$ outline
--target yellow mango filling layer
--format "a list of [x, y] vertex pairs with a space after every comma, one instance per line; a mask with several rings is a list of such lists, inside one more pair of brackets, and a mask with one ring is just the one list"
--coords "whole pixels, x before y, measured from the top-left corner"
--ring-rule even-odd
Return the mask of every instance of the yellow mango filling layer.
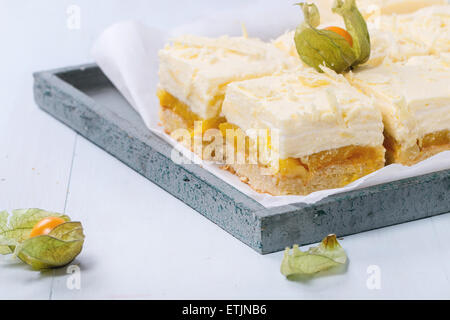
[[450, 131], [448, 130], [444, 130], [437, 132], [428, 134], [423, 137], [419, 142], [421, 148], [425, 148], [433, 146], [443, 145], [450, 144]]
[[[188, 129], [193, 132], [194, 128], [194, 124], [197, 120], [202, 122], [202, 131], [204, 132], [209, 129], [218, 128], [219, 124], [226, 120], [222, 117], [216, 117], [208, 119], [203, 119], [196, 114], [190, 110], [190, 107], [176, 98], [165, 90], [158, 90], [157, 95], [159, 99], [161, 107], [165, 108], [170, 110], [179, 116], [184, 120], [187, 125]], [[223, 96], [221, 97], [216, 97], [210, 104], [212, 105], [219, 102], [220, 98], [223, 100]]]
[[[348, 165], [361, 167], [361, 171], [352, 176], [347, 176], [343, 177], [342, 186], [347, 184], [379, 169], [384, 166], [384, 150], [382, 147], [356, 146], [353, 145], [335, 149], [323, 151], [312, 155], [300, 158], [289, 158], [279, 160], [279, 174], [286, 177], [300, 177], [306, 181], [315, 173], [328, 166], [333, 166]], [[240, 128], [230, 123], [223, 123], [218, 126], [225, 138], [228, 130], [234, 130], [233, 134], [235, 141], [235, 148], [237, 141], [237, 136], [244, 134]], [[248, 155], [249, 148], [248, 138], [246, 135], [246, 152]], [[268, 146], [270, 149], [270, 135], [267, 140]]]
[[411, 165], [444, 150], [450, 150], [450, 130], [444, 130], [427, 134], [423, 138], [419, 139], [415, 145], [405, 148], [390, 135], [386, 131], [384, 145], [387, 151], [386, 155], [388, 164], [393, 163], [401, 163], [407, 165]]

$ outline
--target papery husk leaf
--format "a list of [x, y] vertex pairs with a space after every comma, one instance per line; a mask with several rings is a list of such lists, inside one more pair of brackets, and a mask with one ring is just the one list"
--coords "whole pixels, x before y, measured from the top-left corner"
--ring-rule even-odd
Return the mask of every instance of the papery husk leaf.
[[[1, 236], [0, 237], [0, 255], [12, 254], [12, 251], [9, 246], [11, 242], [7, 239]], [[7, 225], [9, 215], [7, 211], [1, 211], [0, 214], [0, 234], [4, 231]]]
[[298, 54], [304, 63], [314, 68], [319, 72], [322, 72], [322, 65], [339, 73], [351, 70], [354, 67], [367, 61], [370, 56], [370, 39], [366, 23], [356, 6], [355, 0], [338, 0], [332, 10], [343, 17], [348, 31], [353, 38], [353, 46], [350, 45], [344, 37], [330, 30], [321, 30], [316, 28], [320, 25], [320, 14], [315, 4], [300, 3], [304, 16], [304, 22], [297, 29], [295, 33], [294, 40]]
[[352, 48], [344, 37], [330, 30], [323, 30], [317, 29], [320, 23], [320, 14], [315, 4], [300, 3], [304, 16], [304, 22], [296, 31], [294, 39], [299, 56], [306, 64], [314, 68], [319, 72], [323, 72], [320, 66], [324, 65], [340, 74], [349, 69], [352, 64], [356, 61], [356, 56]]
[[371, 52], [371, 48], [370, 35], [368, 31], [367, 24], [357, 7], [356, 0], [345, 0], [345, 2], [341, 0], [336, 0], [332, 10], [333, 12], [342, 16], [347, 30], [353, 38], [353, 49], [357, 58], [353, 65], [354, 66], [365, 63], [369, 60]]
[[13, 251], [9, 246], [8, 246], [0, 245], [0, 255], [8, 255], [14, 252]]
[[78, 240], [82, 240], [84, 239], [83, 228], [80, 222], [66, 222], [54, 228], [48, 235], [64, 241]]
[[328, 30], [308, 29], [303, 29], [303, 31], [295, 34], [295, 41], [298, 53], [303, 62], [314, 68], [321, 73], [323, 72], [321, 66], [325, 66], [330, 69], [334, 70], [335, 72], [340, 73], [347, 71], [356, 59], [356, 57], [348, 42], [341, 36], [334, 32]]
[[7, 211], [0, 211], [0, 232], [2, 232], [7, 225], [9, 215]]
[[72, 261], [78, 256], [82, 249], [84, 241], [84, 233], [80, 222], [67, 222], [56, 227], [47, 235], [43, 235], [31, 238], [26, 240], [20, 244], [20, 249], [17, 255], [22, 261], [30, 265], [33, 269], [38, 270], [60, 267], [66, 265]]
[[308, 251], [309, 254], [319, 255], [324, 256], [331, 259], [336, 262], [341, 264], [345, 264], [347, 259], [346, 253], [342, 247], [339, 243], [335, 235], [331, 234], [324, 238], [320, 244], [316, 247], [311, 247]]
[[320, 13], [316, 5], [315, 4], [301, 3], [296, 4], [299, 5], [302, 9], [304, 15], [304, 19], [305, 21], [309, 26], [313, 28], [317, 28], [320, 24]]
[[18, 210], [13, 210], [11, 215], [9, 218], [9, 223], [5, 221], [0, 218], [0, 236], [9, 239], [13, 240], [20, 243], [28, 239], [32, 229], [39, 221], [47, 217], [59, 217], [66, 221], [70, 221], [69, 217], [65, 215], [53, 212], [51, 212], [39, 209], [20, 209]]
[[291, 253], [291, 249], [286, 248], [281, 267], [281, 273], [287, 277], [302, 275], [311, 275], [346, 263], [347, 259], [345, 252], [338, 242], [335, 235], [329, 235], [316, 247], [312, 247], [306, 252], [301, 251], [297, 245], [294, 245]]

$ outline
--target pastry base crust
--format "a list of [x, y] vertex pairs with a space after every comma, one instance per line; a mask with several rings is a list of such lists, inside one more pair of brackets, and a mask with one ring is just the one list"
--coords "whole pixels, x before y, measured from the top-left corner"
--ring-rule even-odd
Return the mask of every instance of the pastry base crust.
[[[163, 127], [165, 132], [187, 148], [194, 152], [204, 160], [213, 161], [219, 163], [224, 163], [223, 153], [208, 152], [208, 146], [212, 143], [206, 139], [205, 131], [203, 131], [201, 145], [202, 143], [202, 149], [195, 149], [194, 132], [191, 123], [170, 109], [161, 106], [159, 112], [160, 123]], [[175, 135], [176, 130], [180, 129], [185, 129], [190, 133], [189, 140], [185, 140]]]
[[[385, 151], [384, 147], [366, 147], [351, 146], [323, 152], [313, 155], [315, 159], [321, 158], [324, 164], [313, 169], [305, 165], [305, 171], [300, 175], [294, 176], [278, 173], [274, 175], [267, 175], [264, 167], [257, 164], [232, 164], [222, 167], [242, 178], [240, 179], [258, 192], [274, 195], [306, 195], [316, 191], [343, 187], [348, 184], [385, 166]], [[337, 154], [347, 153], [349, 157], [338, 159], [333, 156]], [[334, 159], [330, 162], [327, 154]]]
[[178, 129], [185, 129], [190, 130], [191, 128], [191, 124], [179, 115], [174, 112], [170, 109], [161, 106], [159, 112], [159, 117], [161, 124], [163, 127], [165, 132], [170, 135], [173, 132]]
[[411, 166], [432, 156], [444, 151], [450, 150], [450, 131], [448, 130], [441, 131], [428, 134], [423, 138], [418, 140], [416, 144], [412, 146], [406, 147], [397, 142], [392, 136], [385, 132], [385, 140], [384, 145], [386, 149], [386, 160], [387, 164], [398, 163], [408, 166]]

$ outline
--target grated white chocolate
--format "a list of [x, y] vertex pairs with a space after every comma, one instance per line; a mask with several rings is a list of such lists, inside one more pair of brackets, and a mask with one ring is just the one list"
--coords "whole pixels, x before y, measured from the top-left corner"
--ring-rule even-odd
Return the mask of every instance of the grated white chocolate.
[[371, 18], [368, 22], [372, 45], [372, 55], [369, 64], [376, 65], [380, 63], [386, 57], [393, 61], [405, 61], [414, 56], [439, 55], [446, 52], [450, 52], [450, 5], [445, 5], [441, 6], [433, 6], [425, 8], [411, 14], [383, 16]]

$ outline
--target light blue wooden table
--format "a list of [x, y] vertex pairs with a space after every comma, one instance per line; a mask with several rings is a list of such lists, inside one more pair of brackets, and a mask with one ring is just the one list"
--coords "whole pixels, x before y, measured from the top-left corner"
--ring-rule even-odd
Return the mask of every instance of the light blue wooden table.
[[[57, 211], [65, 211], [84, 224], [87, 237], [84, 251], [74, 263], [79, 266], [80, 289], [70, 289], [71, 275], [63, 269], [41, 273], [34, 272], [7, 257], [0, 257], [0, 298], [52, 299], [109, 298], [142, 299], [186, 298], [195, 299], [236, 298], [298, 299], [351, 298], [450, 298], [450, 249], [446, 243], [450, 233], [450, 214], [347, 237], [341, 241], [351, 261], [346, 272], [299, 283], [286, 281], [279, 271], [282, 253], [261, 256], [150, 182], [37, 108], [32, 97], [32, 72], [93, 61], [88, 53], [96, 35], [113, 22], [128, 18], [137, 18], [164, 29], [188, 22], [202, 15], [238, 5], [241, 1], [194, 1], [181, 9], [178, 1], [120, 1], [116, 0], [84, 1], [0, 1], [0, 27], [3, 45], [0, 58], [3, 76], [0, 81], [1, 112], [0, 123], [0, 209], [36, 207]], [[81, 10], [81, 29], [67, 28], [68, 8], [75, 3]]]

